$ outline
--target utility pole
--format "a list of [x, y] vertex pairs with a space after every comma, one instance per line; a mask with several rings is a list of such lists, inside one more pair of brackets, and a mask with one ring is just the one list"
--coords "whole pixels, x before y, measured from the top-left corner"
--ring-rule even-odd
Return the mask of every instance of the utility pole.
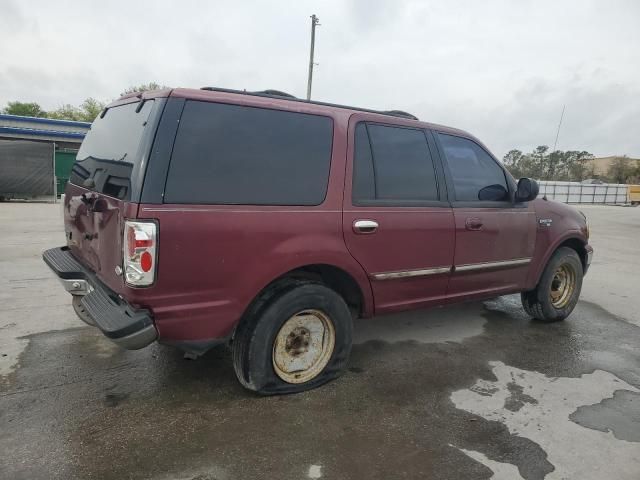
[[316, 26], [320, 26], [318, 17], [314, 13], [311, 17], [311, 40], [310, 51], [309, 70], [308, 74], [307, 95], [307, 100], [310, 100], [311, 96], [312, 80], [313, 75], [314, 59], [315, 33]]

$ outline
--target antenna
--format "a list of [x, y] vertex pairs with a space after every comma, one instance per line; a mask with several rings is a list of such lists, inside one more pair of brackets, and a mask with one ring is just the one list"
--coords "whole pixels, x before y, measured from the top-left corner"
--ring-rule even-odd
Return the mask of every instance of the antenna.
[[553, 151], [552, 153], [556, 151], [557, 144], [559, 136], [560, 130], [562, 123], [566, 105], [563, 105], [563, 107], [559, 123], [555, 140], [554, 145]]

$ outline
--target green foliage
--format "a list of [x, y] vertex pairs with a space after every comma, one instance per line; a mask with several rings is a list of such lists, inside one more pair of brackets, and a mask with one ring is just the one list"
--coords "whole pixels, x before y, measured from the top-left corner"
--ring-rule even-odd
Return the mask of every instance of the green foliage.
[[48, 117], [54, 119], [79, 121], [79, 117], [80, 113], [78, 108], [70, 104], [65, 104], [55, 110], [48, 112]]
[[16, 101], [12, 102], [8, 102], [6, 107], [3, 109], [2, 113], [13, 115], [23, 116], [40, 117], [46, 117], [47, 113], [42, 109], [38, 103], [32, 102], [23, 102]]
[[93, 98], [88, 98], [78, 107], [68, 104], [63, 105], [59, 108], [48, 113], [49, 118], [70, 120], [79, 121], [92, 122], [97, 117], [104, 107], [105, 104]]
[[[64, 104], [52, 111], [47, 112], [42, 109], [39, 104], [15, 101], [13, 102], [8, 102], [2, 113], [21, 116], [44, 117], [67, 120], [91, 122], [96, 118], [105, 107], [105, 103], [90, 97], [83, 101], [78, 107], [70, 104]], [[131, 86], [120, 94], [124, 95], [129, 93], [168, 88], [155, 82], [151, 82], [137, 86]]]
[[146, 84], [142, 84], [138, 86], [132, 86], [128, 88], [123, 92], [122, 91], [121, 96], [124, 95], [137, 92], [141, 92], [166, 88], [170, 88], [164, 85], [161, 85], [155, 82], [151, 82]]
[[99, 114], [106, 104], [93, 98], [87, 98], [81, 105], [77, 107], [70, 104], [65, 104], [55, 110], [48, 112], [44, 111], [37, 103], [9, 102], [2, 112], [6, 114], [67, 120], [92, 122]]
[[92, 122], [100, 113], [105, 107], [105, 103], [99, 101], [92, 97], [88, 97], [80, 106], [80, 109], [83, 115], [85, 121]]
[[640, 175], [640, 163], [634, 162], [625, 155], [620, 157], [615, 157], [608, 168], [607, 173], [608, 180], [614, 183], [635, 183]]
[[549, 147], [544, 145], [535, 148], [531, 153], [525, 154], [518, 150], [511, 150], [504, 156], [503, 163], [515, 178], [527, 177], [542, 180], [581, 181], [588, 177], [591, 168], [590, 161], [595, 157], [587, 151], [559, 151], [549, 152]]

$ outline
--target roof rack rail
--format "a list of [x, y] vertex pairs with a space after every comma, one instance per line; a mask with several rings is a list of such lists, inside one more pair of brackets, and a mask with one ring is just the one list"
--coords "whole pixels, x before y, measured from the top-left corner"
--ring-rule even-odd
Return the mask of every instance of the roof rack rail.
[[418, 120], [418, 118], [412, 114], [401, 110], [391, 110], [382, 112], [380, 112], [389, 115], [395, 116], [412, 119], [414, 120]]
[[416, 120], [420, 120], [417, 117], [407, 112], [399, 110], [394, 110], [382, 111], [370, 109], [349, 106], [318, 101], [302, 99], [282, 91], [270, 89], [252, 92], [244, 90], [239, 90], [215, 87], [202, 87], [201, 90], [214, 91], [214, 92], [229, 93], [256, 96], [281, 99], [293, 101], [313, 104], [332, 107], [379, 114]]
[[286, 98], [297, 99], [295, 96], [285, 92], [273, 89], [267, 89], [267, 90], [252, 92], [251, 93], [261, 94], [265, 94], [265, 95], [282, 97]]

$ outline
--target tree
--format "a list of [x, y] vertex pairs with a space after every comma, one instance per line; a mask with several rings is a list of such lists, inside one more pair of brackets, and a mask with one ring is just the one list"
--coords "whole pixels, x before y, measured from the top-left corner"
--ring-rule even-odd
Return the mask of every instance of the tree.
[[580, 181], [586, 178], [593, 155], [585, 151], [559, 151], [549, 152], [549, 146], [542, 145], [535, 148], [531, 153], [525, 154], [518, 150], [511, 150], [503, 158], [504, 164], [515, 177], [529, 177], [541, 180], [561, 180]]
[[531, 176], [538, 179], [547, 180], [548, 178], [549, 155], [547, 153], [550, 147], [543, 145], [535, 148], [533, 152], [529, 156], [531, 162], [530, 166]]
[[89, 97], [80, 105], [81, 119], [88, 122], [92, 122], [101, 112], [105, 108], [105, 104], [99, 101], [92, 97]]
[[628, 179], [634, 176], [635, 170], [634, 165], [632, 165], [630, 159], [625, 155], [623, 156], [614, 158], [607, 171], [608, 180], [614, 183], [620, 183], [618, 184], [626, 183]]
[[581, 181], [594, 175], [593, 174], [594, 167], [591, 161], [594, 159], [594, 155], [586, 151], [569, 151], [565, 153], [569, 156], [565, 162], [565, 167], [567, 174], [567, 180], [574, 181]]
[[3, 113], [13, 115], [23, 116], [40, 117], [46, 117], [47, 113], [42, 109], [38, 103], [32, 102], [29, 103], [25, 102], [13, 101], [15, 102], [8, 102], [7, 105], [3, 111]]
[[523, 174], [525, 168], [523, 164], [525, 160], [525, 156], [520, 150], [514, 149], [507, 152], [503, 158], [503, 162], [505, 166], [515, 178], [519, 178], [526, 175]]
[[58, 109], [48, 112], [48, 117], [54, 119], [79, 121], [79, 109], [71, 104], [65, 104], [58, 108]]
[[49, 118], [62, 119], [68, 120], [91, 122], [96, 118], [105, 106], [105, 104], [91, 97], [87, 99], [78, 107], [68, 104], [63, 105], [54, 111], [49, 112]]
[[151, 82], [146, 84], [142, 84], [138, 86], [131, 86], [121, 93], [121, 96], [124, 95], [137, 92], [141, 92], [166, 88], [170, 88], [164, 85], [161, 85], [155, 82]]

